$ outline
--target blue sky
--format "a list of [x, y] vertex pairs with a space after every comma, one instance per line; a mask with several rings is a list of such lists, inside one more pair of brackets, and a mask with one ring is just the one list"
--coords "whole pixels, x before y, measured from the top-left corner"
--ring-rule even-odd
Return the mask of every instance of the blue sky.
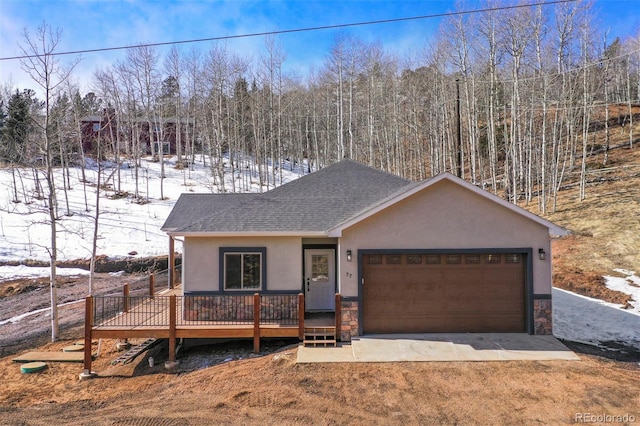
[[[454, 1], [432, 0], [401, 0], [391, 1], [369, 0], [318, 1], [306, 0], [270, 1], [237, 0], [217, 1], [187, 0], [178, 1], [54, 0], [38, 1], [24, 0], [0, 0], [0, 57], [20, 55], [16, 42], [22, 41], [21, 30], [25, 27], [33, 31], [43, 20], [54, 28], [62, 28], [63, 34], [58, 51], [79, 50], [128, 45], [146, 42], [161, 42], [320, 26], [444, 13], [455, 9]], [[380, 41], [387, 51], [396, 53], [402, 57], [418, 57], [440, 23], [440, 19], [429, 19], [348, 28], [341, 31], [369, 42]], [[287, 55], [286, 68], [303, 76], [313, 67], [320, 67], [339, 30], [319, 31], [282, 35], [277, 38]], [[640, 0], [594, 0], [594, 7], [605, 28], [611, 28], [609, 38], [617, 36], [638, 35], [640, 24]], [[109, 53], [84, 54], [75, 74], [80, 83], [86, 82], [96, 68], [109, 66], [112, 62], [124, 57], [124, 51]], [[255, 37], [227, 41], [228, 48], [241, 56], [257, 58], [264, 46], [264, 37]], [[0, 61], [0, 85], [12, 80], [19, 87], [33, 86], [21, 71], [18, 61]], [[210, 42], [181, 46], [186, 50], [193, 46], [203, 52], [209, 50]], [[479, 1], [462, 1], [465, 9], [479, 8]], [[59, 59], [63, 63], [70, 58], [64, 56]]]

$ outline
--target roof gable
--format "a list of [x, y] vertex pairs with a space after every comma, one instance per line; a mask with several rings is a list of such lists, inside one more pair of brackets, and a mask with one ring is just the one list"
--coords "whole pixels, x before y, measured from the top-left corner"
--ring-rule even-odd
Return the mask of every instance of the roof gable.
[[342, 231], [403, 200], [434, 185], [440, 181], [447, 180], [488, 200], [520, 215], [549, 229], [549, 233], [554, 236], [561, 236], [567, 234], [567, 230], [522, 208], [507, 201], [447, 172], [444, 172], [432, 178], [405, 188], [405, 190], [379, 202], [360, 214], [349, 219], [328, 231], [329, 237], [341, 237]]

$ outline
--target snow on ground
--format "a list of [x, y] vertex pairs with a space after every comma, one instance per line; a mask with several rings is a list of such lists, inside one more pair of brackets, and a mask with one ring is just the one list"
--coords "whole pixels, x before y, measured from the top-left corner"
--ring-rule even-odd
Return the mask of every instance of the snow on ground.
[[[161, 196], [160, 162], [153, 162], [151, 157], [143, 158], [138, 170], [139, 178], [138, 190], [142, 198], [149, 201], [143, 204], [136, 203], [132, 196], [114, 199], [108, 197], [114, 195], [114, 190], [101, 191], [99, 236], [97, 254], [112, 257], [126, 257], [133, 252], [138, 256], [166, 255], [168, 251], [168, 237], [160, 228], [182, 192], [210, 193], [223, 191], [212, 176], [209, 159], [205, 157], [205, 166], [200, 155], [191, 170], [186, 168], [181, 170], [175, 169], [176, 157], [171, 155], [164, 160], [163, 200]], [[13, 177], [10, 168], [0, 169], [0, 262], [32, 260], [49, 261], [50, 229], [45, 201], [35, 199], [34, 172], [30, 169], [16, 169], [16, 179], [19, 189], [19, 203], [13, 202]], [[56, 181], [59, 204], [58, 260], [88, 259], [91, 255], [95, 209], [97, 166], [88, 160], [86, 172], [86, 186], [81, 181], [81, 168], [71, 169], [70, 174], [71, 188], [68, 192], [68, 210], [73, 214], [67, 215], [67, 200], [64, 195], [61, 170], [57, 170]], [[250, 159], [242, 163], [241, 171], [231, 176], [228, 159], [225, 159], [225, 187], [228, 192], [243, 192], [260, 192], [257, 175], [247, 168]], [[305, 173], [306, 167], [300, 168], [284, 160], [275, 172], [277, 186], [295, 179]], [[135, 169], [126, 163], [120, 168], [121, 190], [133, 195], [135, 191]], [[13, 269], [6, 267], [0, 270], [0, 279], [6, 279], [26, 273], [25, 267]], [[105, 176], [112, 176], [108, 183], [113, 187], [117, 171], [113, 164], [107, 165], [101, 181], [105, 180]], [[268, 167], [270, 177], [274, 176], [274, 168]], [[263, 192], [274, 187], [263, 187]], [[181, 250], [180, 244], [176, 244], [176, 250]]]
[[[20, 321], [27, 317], [39, 314], [44, 312], [49, 313], [51, 310], [50, 306], [46, 308], [43, 308], [35, 310], [20, 314], [10, 318], [0, 321], [0, 326], [11, 323], [15, 323]], [[61, 304], [57, 304], [58, 308], [79, 303], [83, 302], [85, 300], [83, 299], [77, 300]]]
[[629, 302], [633, 311], [640, 313], [640, 277], [636, 276], [634, 271], [631, 271], [623, 269], [614, 269], [615, 272], [624, 275], [621, 277], [605, 276], [605, 283], [607, 287], [613, 290], [619, 291], [632, 296], [633, 300]]
[[587, 297], [554, 287], [552, 291], [553, 309], [553, 325], [554, 335], [559, 338], [571, 341], [597, 345], [601, 342], [614, 341], [640, 349], [640, 311], [623, 309], [618, 305]]
[[[49, 276], [50, 272], [50, 267], [31, 267], [23, 265], [19, 265], [17, 266], [0, 266], [0, 277], [11, 277], [12, 279], [27, 278], [36, 278]], [[56, 274], [62, 276], [73, 276], [88, 275], [89, 271], [77, 268], [56, 268]]]
[[622, 269], [616, 269], [614, 271], [624, 276], [620, 277], [605, 276], [605, 284], [609, 288], [631, 295], [633, 299], [630, 303], [631, 307], [624, 308], [623, 306], [584, 296], [561, 289], [554, 288], [552, 293], [553, 301], [553, 328], [555, 336], [562, 339], [590, 344], [598, 344], [602, 342], [613, 341], [640, 349], [640, 277], [636, 276], [634, 272]]

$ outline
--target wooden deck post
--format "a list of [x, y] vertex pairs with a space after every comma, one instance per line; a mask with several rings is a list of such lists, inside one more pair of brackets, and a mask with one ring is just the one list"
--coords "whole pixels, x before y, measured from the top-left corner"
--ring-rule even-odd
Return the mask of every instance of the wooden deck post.
[[254, 353], [260, 353], [260, 319], [261, 305], [260, 295], [257, 293], [255, 293], [253, 303], [254, 328]]
[[176, 342], [176, 328], [177, 306], [177, 299], [175, 295], [171, 295], [169, 299], [169, 355], [168, 362], [175, 362]]
[[336, 341], [340, 341], [341, 331], [341, 297], [340, 293], [336, 293], [335, 298], [335, 325]]
[[125, 284], [123, 288], [123, 312], [126, 313], [129, 311], [129, 295], [130, 291], [129, 284]]
[[304, 339], [304, 324], [305, 308], [304, 295], [303, 293], [299, 293], [298, 298], [298, 321], [299, 329], [298, 336], [301, 341]]
[[169, 253], [168, 264], [169, 262], [168, 268], [169, 276], [168, 278], [169, 288], [172, 289], [174, 288], [175, 270], [175, 252], [174, 245], [175, 243], [173, 237], [169, 236]]
[[88, 296], [85, 300], [85, 318], [84, 341], [84, 371], [85, 375], [91, 375], [92, 355], [92, 338], [93, 316], [93, 296]]
[[151, 273], [149, 277], [149, 292], [150, 298], [154, 299], [155, 287], [155, 274]]

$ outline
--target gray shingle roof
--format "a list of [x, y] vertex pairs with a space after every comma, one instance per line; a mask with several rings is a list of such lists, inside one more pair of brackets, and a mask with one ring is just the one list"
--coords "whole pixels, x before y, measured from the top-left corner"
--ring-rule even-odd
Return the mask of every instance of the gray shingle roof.
[[258, 194], [218, 194], [196, 193], [182, 193], [161, 228], [163, 231], [179, 229], [198, 221], [205, 217], [227, 209], [235, 205], [240, 203], [244, 200], [255, 196]]
[[209, 232], [322, 232], [330, 229], [389, 198], [389, 197], [414, 185], [409, 181], [394, 175], [348, 160], [344, 160], [340, 162], [300, 178], [263, 194], [185, 194], [181, 196], [164, 225], [162, 229], [188, 233]]

